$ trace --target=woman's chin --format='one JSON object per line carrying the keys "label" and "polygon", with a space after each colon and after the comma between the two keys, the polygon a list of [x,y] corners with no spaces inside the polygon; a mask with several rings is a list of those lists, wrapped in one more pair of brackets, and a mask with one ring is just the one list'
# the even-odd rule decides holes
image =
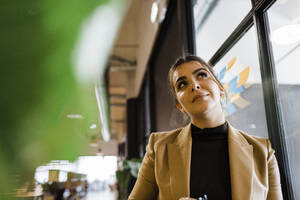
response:
{"label": "woman's chin", "polygon": [[216,114],[220,112],[222,112],[222,110],[220,106],[219,108],[216,104],[210,103],[203,103],[203,104],[195,106],[192,108],[190,113],[193,115],[197,116],[201,115],[199,116],[204,116],[210,114]]}

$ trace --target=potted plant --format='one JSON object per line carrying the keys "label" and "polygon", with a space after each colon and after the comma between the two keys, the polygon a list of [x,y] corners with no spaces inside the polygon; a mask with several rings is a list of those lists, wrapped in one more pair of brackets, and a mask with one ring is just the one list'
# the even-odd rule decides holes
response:
{"label": "potted plant", "polygon": [[127,160],[123,158],[118,161],[118,169],[116,172],[116,177],[118,182],[119,200],[126,200],[128,197],[128,187],[129,181],[131,176],[137,178],[138,172],[140,168],[142,159],[138,159],[134,158],[130,160]]}

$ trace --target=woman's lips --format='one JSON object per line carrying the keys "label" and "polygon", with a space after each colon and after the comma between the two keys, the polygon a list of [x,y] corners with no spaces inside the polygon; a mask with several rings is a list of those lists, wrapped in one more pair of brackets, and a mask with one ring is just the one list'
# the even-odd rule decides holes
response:
{"label": "woman's lips", "polygon": [[197,99],[198,99],[202,98],[206,96],[208,96],[208,94],[201,94],[194,96],[194,97],[192,101],[193,104]]}

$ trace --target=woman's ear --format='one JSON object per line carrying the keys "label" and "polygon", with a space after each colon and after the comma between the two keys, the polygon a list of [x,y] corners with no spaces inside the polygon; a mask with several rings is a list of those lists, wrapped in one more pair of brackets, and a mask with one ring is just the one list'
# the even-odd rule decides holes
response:
{"label": "woman's ear", "polygon": [[222,89],[220,92],[220,96],[222,97],[226,94],[225,93]]}

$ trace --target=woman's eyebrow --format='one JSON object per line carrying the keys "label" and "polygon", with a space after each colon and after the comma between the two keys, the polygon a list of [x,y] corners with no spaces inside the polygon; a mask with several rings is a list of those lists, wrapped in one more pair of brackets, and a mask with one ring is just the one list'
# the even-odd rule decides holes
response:
{"label": "woman's eyebrow", "polygon": [[192,73],[193,75],[197,73],[198,71],[203,70],[207,71],[208,73],[208,70],[206,68],[202,67],[200,68],[199,68],[193,71]]}
{"label": "woman's eyebrow", "polygon": [[175,84],[177,84],[179,81],[187,79],[186,78],[186,76],[182,76],[177,79]]}
{"label": "woman's eyebrow", "polygon": [[[193,75],[197,73],[198,71],[203,70],[207,71],[208,73],[208,70],[206,68],[202,67],[200,68],[199,68],[193,71],[192,73]],[[176,80],[175,84],[178,84],[176,83],[182,80],[185,80],[186,78],[186,76],[182,76],[180,77]]]}

